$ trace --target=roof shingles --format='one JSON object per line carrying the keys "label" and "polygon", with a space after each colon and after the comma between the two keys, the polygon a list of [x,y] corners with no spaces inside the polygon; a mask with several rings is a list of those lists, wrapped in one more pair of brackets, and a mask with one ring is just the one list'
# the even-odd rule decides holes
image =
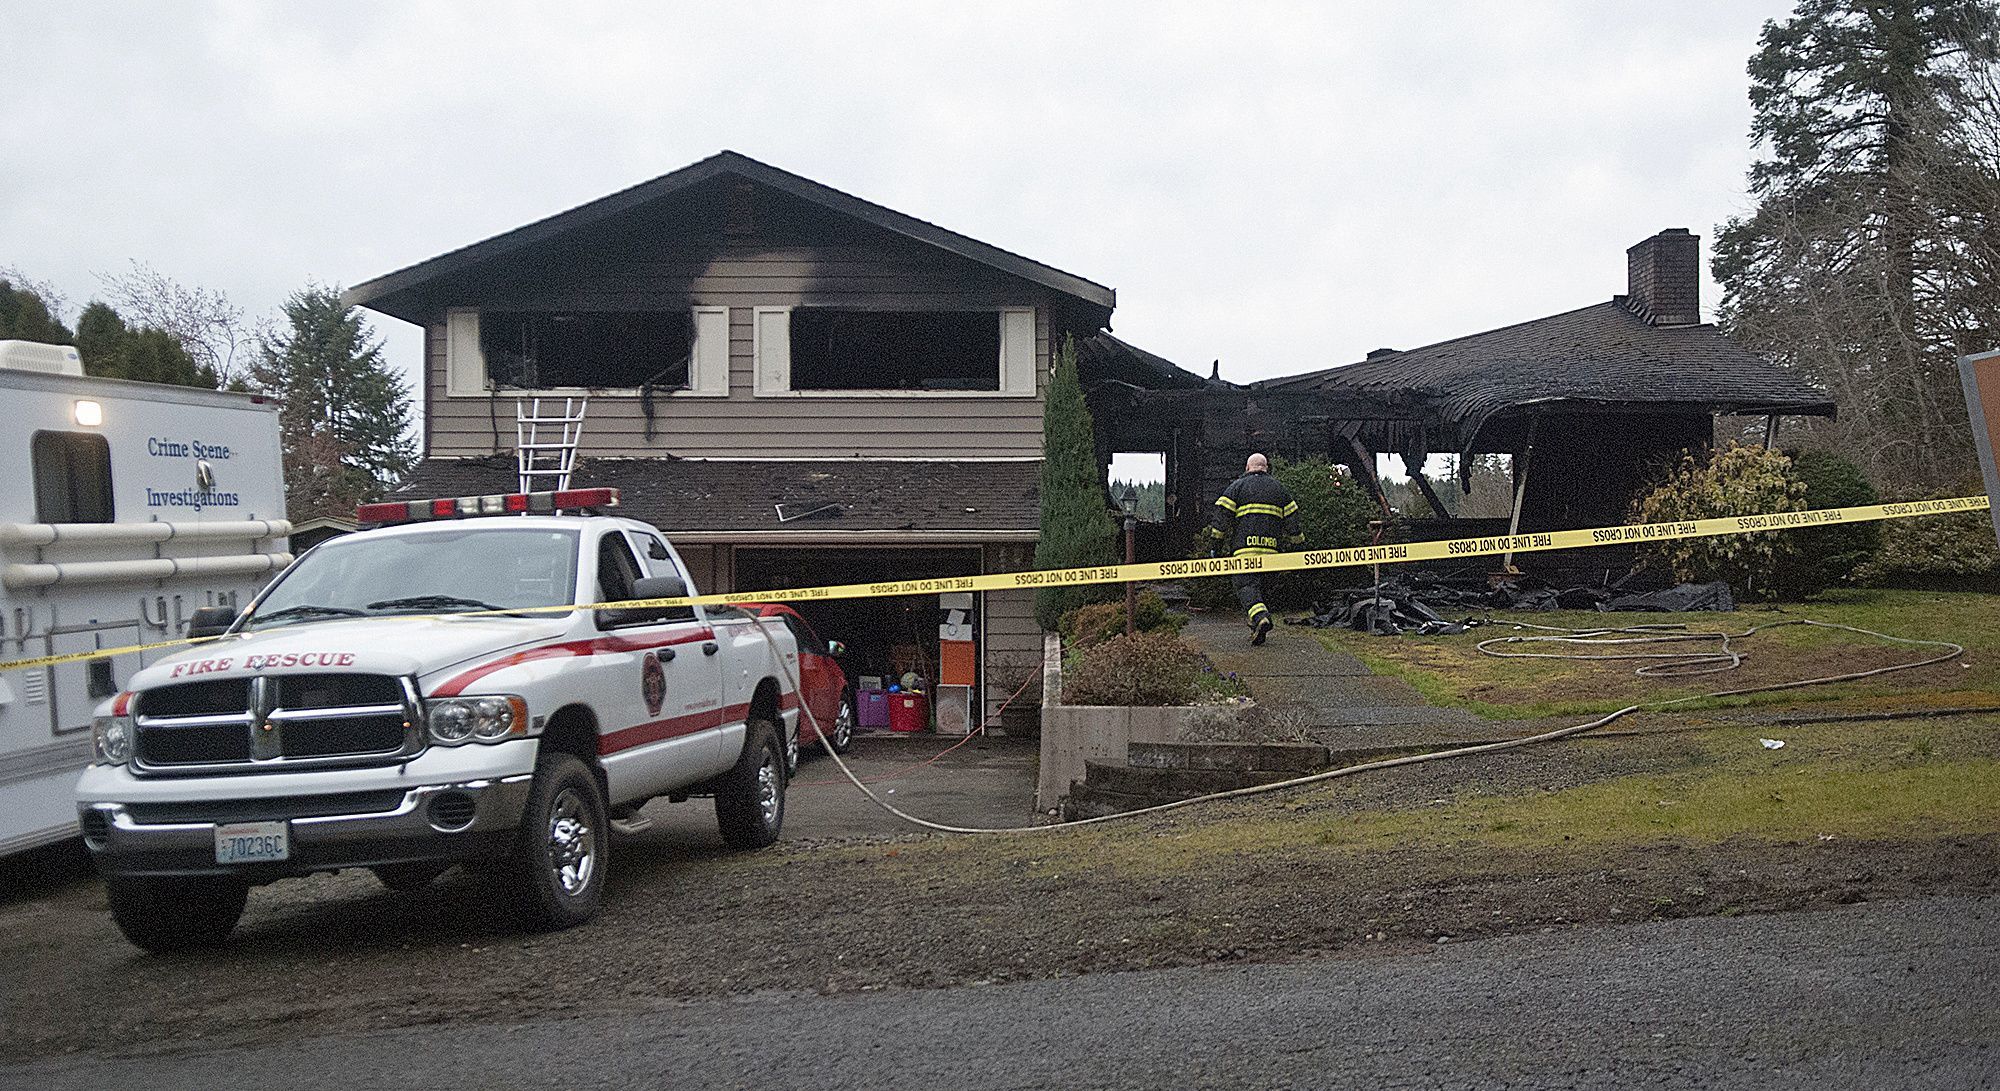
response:
{"label": "roof shingles", "polygon": [[1711,325],[1654,326],[1630,310],[1620,299],[1320,372],[1261,383],[1269,389],[1334,391],[1344,389],[1418,391],[1459,445],[1468,444],[1486,419],[1501,411],[1538,402],[1580,402],[1641,407],[1648,405],[1704,406],[1714,411],[1826,415],[1834,411],[1831,397],[1794,374],[1744,350]]}
{"label": "roof shingles", "polygon": [[[654,524],[667,532],[796,531],[802,535],[851,531],[1033,532],[1039,526],[1039,461],[747,461],[644,458],[582,458],[572,478],[572,488],[612,487],[620,490],[619,514]],[[518,488],[516,459],[511,455],[425,460],[398,490],[400,497],[439,497],[509,493]],[[792,519],[780,522],[777,505]]]}

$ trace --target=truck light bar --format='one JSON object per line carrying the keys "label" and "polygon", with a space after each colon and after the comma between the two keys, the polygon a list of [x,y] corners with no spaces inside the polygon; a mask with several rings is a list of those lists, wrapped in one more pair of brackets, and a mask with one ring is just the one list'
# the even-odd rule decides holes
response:
{"label": "truck light bar", "polygon": [[550,514],[562,511],[617,507],[620,493],[614,487],[489,495],[365,504],[356,507],[356,518],[359,523],[379,525],[486,515],[513,514]]}

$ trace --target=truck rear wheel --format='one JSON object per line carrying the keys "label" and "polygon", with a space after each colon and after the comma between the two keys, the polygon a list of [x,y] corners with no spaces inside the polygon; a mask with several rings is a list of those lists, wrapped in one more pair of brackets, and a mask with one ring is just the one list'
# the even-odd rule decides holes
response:
{"label": "truck rear wheel", "polygon": [[601,907],[608,863],[609,825],[602,787],[591,769],[571,754],[546,753],[538,763],[525,813],[511,854],[501,872],[513,912],[523,927],[540,932],[571,927],[591,919]]}
{"label": "truck rear wheel", "polygon": [[714,796],[719,831],[726,844],[735,849],[758,849],[777,841],[784,816],[787,758],[776,726],[767,721],[751,721],[743,752],[736,766],[722,777]]}
{"label": "truck rear wheel", "polygon": [[215,946],[225,941],[240,919],[247,901],[247,886],[241,881],[224,877],[129,877],[106,879],[109,904],[115,923],[132,944],[150,952],[159,953]]}

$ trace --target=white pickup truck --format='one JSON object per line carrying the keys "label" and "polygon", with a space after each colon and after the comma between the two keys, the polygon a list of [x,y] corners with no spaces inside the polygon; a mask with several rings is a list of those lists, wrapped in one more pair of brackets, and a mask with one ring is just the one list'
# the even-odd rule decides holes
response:
{"label": "white pickup truck", "polygon": [[690,595],[685,568],[658,530],[634,520],[557,511],[615,506],[614,490],[578,490],[364,506],[363,521],[397,523],[325,542],[304,556],[235,617],[226,607],[196,617],[193,636],[220,630],[227,635],[149,665],[100,709],[93,730],[95,759],[77,785],[80,827],[107,884],[114,920],[134,944],[155,951],[219,943],[235,928],[251,885],[334,868],[368,867],[393,888],[421,886],[455,862],[491,870],[523,925],[542,929],[574,926],[598,911],[605,887],[611,824],[655,797],[713,796],[722,838],[736,848],[761,848],[778,838],[797,719],[798,650],[786,629],[729,609],[675,608],[493,612]]}

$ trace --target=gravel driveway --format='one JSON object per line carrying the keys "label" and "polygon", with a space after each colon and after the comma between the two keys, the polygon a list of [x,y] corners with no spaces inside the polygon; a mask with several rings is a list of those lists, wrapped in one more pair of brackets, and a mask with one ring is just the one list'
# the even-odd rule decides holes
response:
{"label": "gravel driveway", "polygon": [[992,988],[825,997],[790,992],[640,1011],[442,1027],[365,1030],[228,1051],[137,1059],[61,1058],[0,1071],[0,1084],[48,1089],[142,1085],[154,1091],[242,1088],[481,1088],[555,1083],[567,1088],[661,1086],[870,1089],[1255,1087],[1864,1089],[1989,1087],[2000,1075],[2000,902],[1948,898],[1880,903],[1798,916],[1676,921],[1434,948],[1417,955],[1283,965],[1197,968],[1033,982]]}

